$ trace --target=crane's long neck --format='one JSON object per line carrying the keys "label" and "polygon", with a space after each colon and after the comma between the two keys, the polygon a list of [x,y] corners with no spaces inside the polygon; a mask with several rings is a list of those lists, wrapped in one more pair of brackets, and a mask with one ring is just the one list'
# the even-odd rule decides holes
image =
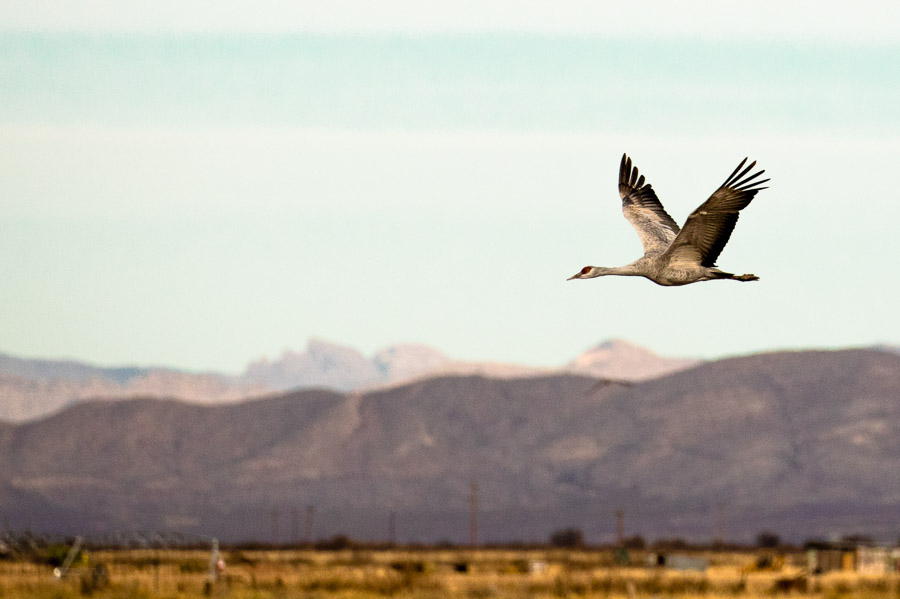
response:
{"label": "crane's long neck", "polygon": [[635,264],[633,263],[620,266],[610,267],[593,266],[591,271],[585,278],[590,278],[609,275],[632,276],[641,276],[645,273],[639,271]]}

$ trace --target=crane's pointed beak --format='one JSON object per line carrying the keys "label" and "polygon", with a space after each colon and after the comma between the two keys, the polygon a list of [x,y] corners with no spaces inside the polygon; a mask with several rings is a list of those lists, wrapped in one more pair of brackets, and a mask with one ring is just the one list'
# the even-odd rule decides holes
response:
{"label": "crane's pointed beak", "polygon": [[567,279],[568,280],[578,279],[582,277],[581,276],[580,272],[572,276]]}

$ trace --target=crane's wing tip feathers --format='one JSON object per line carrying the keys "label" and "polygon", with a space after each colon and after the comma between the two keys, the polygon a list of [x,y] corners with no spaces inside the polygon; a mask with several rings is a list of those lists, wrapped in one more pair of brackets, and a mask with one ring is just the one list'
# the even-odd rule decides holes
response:
{"label": "crane's wing tip feathers", "polygon": [[768,179],[754,182],[754,180],[766,172],[763,169],[749,176],[747,176],[757,163],[755,160],[745,167],[749,158],[745,157],[720,187],[733,189],[737,191],[752,191],[754,187],[770,180]]}
{"label": "crane's wing tip feathers", "polygon": [[758,191],[762,189],[766,189],[769,187],[758,187],[758,186],[768,182],[772,179],[764,179],[766,180],[754,181],[749,183],[745,181],[738,185],[734,186],[735,191]]}
{"label": "crane's wing tip feathers", "polygon": [[623,153],[623,154],[620,166],[619,177],[619,181],[620,185],[626,184],[625,185],[629,184],[632,166],[631,158],[627,157],[627,154]]}
{"label": "crane's wing tip feathers", "polygon": [[623,153],[622,160],[620,165],[619,180],[620,188],[623,186],[629,187],[633,190],[642,188],[645,182],[645,177],[641,175],[638,168],[634,166],[631,158],[627,156],[627,153]]}

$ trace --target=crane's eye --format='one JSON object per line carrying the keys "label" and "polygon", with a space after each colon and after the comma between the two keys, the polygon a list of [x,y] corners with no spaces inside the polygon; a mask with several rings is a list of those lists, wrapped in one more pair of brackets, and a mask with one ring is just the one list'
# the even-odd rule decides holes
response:
{"label": "crane's eye", "polygon": [[585,266],[581,271],[581,273],[582,275],[587,274],[589,273],[591,269],[589,266]]}

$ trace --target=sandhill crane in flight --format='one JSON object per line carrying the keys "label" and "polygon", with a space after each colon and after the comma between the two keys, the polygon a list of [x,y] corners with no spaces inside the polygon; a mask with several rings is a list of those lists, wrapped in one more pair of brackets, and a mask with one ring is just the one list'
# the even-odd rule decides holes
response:
{"label": "sandhill crane in flight", "polygon": [[619,191],[622,201],[624,215],[637,232],[644,249],[644,256],[629,264],[616,267],[586,266],[568,279],[586,279],[608,275],[643,276],[662,286],[677,286],[706,280],[727,279],[742,281],[757,281],[758,277],[752,274],[735,275],[716,268],[715,261],[728,241],[738,219],[739,211],[746,207],[769,179],[755,181],[764,171],[747,176],[755,165],[755,161],[745,168],[746,157],[720,187],[701,205],[690,214],[681,229],[662,206],[650,184],[645,184],[645,179],[624,153],[619,172]]}

